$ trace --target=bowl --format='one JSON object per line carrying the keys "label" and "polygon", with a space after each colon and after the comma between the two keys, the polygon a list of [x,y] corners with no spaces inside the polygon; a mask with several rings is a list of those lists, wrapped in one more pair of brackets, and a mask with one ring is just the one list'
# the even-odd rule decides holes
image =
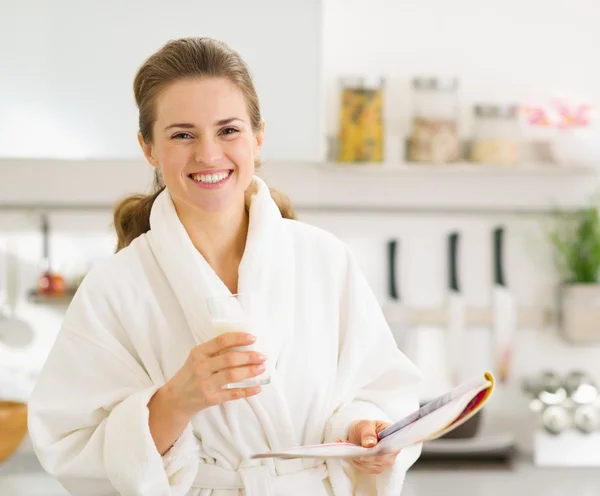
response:
{"label": "bowl", "polygon": [[0,400],[0,463],[2,463],[15,453],[23,441],[27,433],[27,404],[14,401],[4,401]]}

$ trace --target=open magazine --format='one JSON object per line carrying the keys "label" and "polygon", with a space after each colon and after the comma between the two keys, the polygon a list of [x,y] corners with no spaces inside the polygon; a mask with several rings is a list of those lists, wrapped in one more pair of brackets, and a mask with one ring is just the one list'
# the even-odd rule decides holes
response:
{"label": "open magazine", "polygon": [[252,459],[263,458],[352,458],[366,456],[375,456],[403,449],[408,446],[436,439],[451,431],[468,420],[478,412],[488,400],[493,390],[495,381],[491,373],[485,372],[481,376],[470,379],[424,405],[416,411],[386,428],[379,433],[379,441],[377,445],[371,448],[366,448],[346,442],[302,446],[251,455]]}

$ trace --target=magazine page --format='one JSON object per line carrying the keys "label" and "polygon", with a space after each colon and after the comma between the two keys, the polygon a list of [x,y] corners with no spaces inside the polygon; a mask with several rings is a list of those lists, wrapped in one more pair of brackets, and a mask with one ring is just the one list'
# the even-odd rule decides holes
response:
{"label": "magazine page", "polygon": [[374,456],[398,450],[413,444],[437,438],[453,429],[470,418],[481,409],[489,397],[493,388],[494,382],[492,375],[487,373],[481,378],[476,378],[466,382],[422,407],[417,411],[389,427],[380,433],[380,441],[374,448],[365,448],[349,443],[332,443],[297,447],[284,450],[253,455],[252,458],[266,458],[270,457],[287,458],[352,458],[364,456]]}
{"label": "magazine page", "polygon": [[481,377],[475,377],[461,384],[444,394],[430,401],[414,413],[391,425],[379,433],[380,440],[404,428],[422,418],[429,415],[437,410],[468,393],[475,393],[480,391],[485,388],[489,387],[491,382],[486,374]]}
{"label": "magazine page", "polygon": [[[459,425],[458,420],[462,423],[468,419],[482,407],[484,402],[484,396],[478,393],[484,392],[489,387],[481,386],[478,390],[465,393],[457,398],[430,413],[400,430],[383,438],[376,447],[379,447],[387,452],[401,449],[407,446],[428,440],[433,440],[447,432],[449,427],[455,428]],[[468,414],[463,416],[462,413],[468,410]]]}

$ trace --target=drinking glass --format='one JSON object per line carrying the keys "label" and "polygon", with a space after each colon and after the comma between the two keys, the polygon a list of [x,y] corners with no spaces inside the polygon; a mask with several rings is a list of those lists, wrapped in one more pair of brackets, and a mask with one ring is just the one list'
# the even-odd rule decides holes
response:
{"label": "drinking glass", "polygon": [[[218,335],[230,332],[242,332],[256,335],[253,331],[253,320],[250,314],[247,310],[249,297],[248,295],[235,294],[219,297],[212,297],[207,299],[207,304],[213,328]],[[267,368],[263,373],[258,376],[248,378],[240,382],[227,384],[223,389],[242,388],[269,384],[271,379],[267,363]],[[254,351],[254,343],[253,345],[241,346],[229,348],[223,352],[236,351]]]}

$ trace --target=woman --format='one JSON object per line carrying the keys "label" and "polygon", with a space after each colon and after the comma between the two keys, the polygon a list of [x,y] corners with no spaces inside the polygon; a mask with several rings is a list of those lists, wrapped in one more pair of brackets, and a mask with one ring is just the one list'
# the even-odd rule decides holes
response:
{"label": "woman", "polygon": [[[301,445],[342,440],[373,447],[378,431],[419,406],[414,387],[421,378],[414,366],[398,351],[377,302],[347,248],[329,233],[294,220],[289,204],[254,175],[256,158],[265,138],[257,96],[248,71],[238,54],[220,42],[205,38],[171,41],[145,62],[135,78],[134,89],[139,112],[139,142],[148,162],[155,168],[156,193],[126,198],[114,211],[119,252],[99,264],[88,274],[77,292],[30,401],[29,429],[41,465],[74,495],[200,495],[223,496],[304,495],[399,494],[405,473],[420,454],[420,446],[370,459],[343,461],[251,459],[252,454]],[[212,324],[207,299],[236,294],[253,296],[245,311],[252,315],[253,331],[220,334]],[[229,388],[225,385],[254,378],[267,370],[271,381],[266,385]],[[235,348],[254,343],[253,351]]]}

